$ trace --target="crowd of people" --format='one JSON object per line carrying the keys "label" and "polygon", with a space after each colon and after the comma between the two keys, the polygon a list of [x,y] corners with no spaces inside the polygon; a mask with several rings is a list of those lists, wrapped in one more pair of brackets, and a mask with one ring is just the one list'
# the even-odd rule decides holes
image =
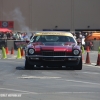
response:
{"label": "crowd of people", "polygon": [[93,50],[93,42],[91,41],[87,41],[87,43],[85,43],[85,39],[87,36],[92,34],[92,32],[75,32],[77,33],[72,33],[75,39],[77,40],[78,44],[78,45],[82,46],[86,49],[87,46],[89,46],[90,50]]}
{"label": "crowd of people", "polygon": [[0,39],[15,40],[22,40],[23,41],[29,39],[28,33],[26,32],[10,32],[2,33],[1,31],[0,35]]}
{"label": "crowd of people", "polygon": [[[13,40],[19,40],[23,41],[31,39],[31,38],[34,34],[34,31],[33,33],[31,32],[32,33],[22,32],[8,32],[4,33],[0,32],[0,39],[4,39]],[[71,32],[76,40],[78,41],[79,45],[83,45],[85,48],[85,41],[84,41],[87,35],[92,34],[89,32]],[[90,43],[90,46],[92,50],[92,45],[94,45]]]}
{"label": "crowd of people", "polygon": [[[29,37],[27,32],[8,32],[4,33],[0,32],[0,39],[10,39],[19,40],[23,40],[23,36],[24,37],[28,36]],[[86,33],[82,32],[75,32],[73,33],[72,31],[72,33],[75,38],[76,39],[80,39],[85,38],[88,34],[92,34],[90,33],[84,32]],[[35,33],[28,33],[32,35]]]}

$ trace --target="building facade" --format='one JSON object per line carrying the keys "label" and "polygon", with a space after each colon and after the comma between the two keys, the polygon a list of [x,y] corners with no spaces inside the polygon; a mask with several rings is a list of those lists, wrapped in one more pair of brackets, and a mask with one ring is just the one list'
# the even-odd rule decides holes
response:
{"label": "building facade", "polygon": [[100,28],[100,0],[0,0],[0,21],[14,21],[14,30],[17,31],[40,31],[44,29],[48,29],[53,30],[51,29],[66,30],[74,31],[77,30],[99,30]]}

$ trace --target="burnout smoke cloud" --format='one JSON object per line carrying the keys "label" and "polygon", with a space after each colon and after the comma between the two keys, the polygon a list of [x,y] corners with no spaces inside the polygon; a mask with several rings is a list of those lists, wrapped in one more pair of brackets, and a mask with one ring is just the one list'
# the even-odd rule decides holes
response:
{"label": "burnout smoke cloud", "polygon": [[4,11],[3,15],[4,14],[5,17],[6,15],[7,20],[12,20],[16,21],[20,28],[19,32],[20,31],[23,31],[28,33],[28,36],[30,34],[30,30],[28,26],[26,26],[25,21],[25,19],[23,15],[22,14],[22,13],[19,8],[15,8],[14,10],[9,13],[5,13]]}

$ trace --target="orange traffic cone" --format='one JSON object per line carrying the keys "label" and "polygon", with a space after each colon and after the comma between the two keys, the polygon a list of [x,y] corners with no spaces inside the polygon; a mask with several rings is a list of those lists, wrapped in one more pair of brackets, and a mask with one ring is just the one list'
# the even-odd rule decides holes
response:
{"label": "orange traffic cone", "polygon": [[11,50],[11,54],[14,54],[14,48],[12,46]]}
{"label": "orange traffic cone", "polygon": [[97,64],[95,65],[100,66],[100,48],[99,46],[98,53]]}
{"label": "orange traffic cone", "polygon": [[24,56],[24,51],[25,50],[21,49],[21,56]]}
{"label": "orange traffic cone", "polygon": [[97,63],[97,64],[95,65],[100,66],[100,54],[98,54]]}
{"label": "orange traffic cone", "polygon": [[89,52],[87,52],[86,58],[86,62],[84,63],[88,64],[92,64],[90,62]]}
{"label": "orange traffic cone", "polygon": [[9,54],[9,51],[7,46],[5,49],[6,50],[6,54]]}

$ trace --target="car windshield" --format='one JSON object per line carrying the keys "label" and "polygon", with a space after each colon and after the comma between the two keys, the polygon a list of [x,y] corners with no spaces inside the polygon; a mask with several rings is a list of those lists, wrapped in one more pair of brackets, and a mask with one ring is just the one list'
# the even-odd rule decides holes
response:
{"label": "car windshield", "polygon": [[68,36],[64,36],[50,35],[42,35],[38,36],[33,36],[35,37],[31,39],[31,42],[70,42],[75,43],[75,41],[73,37]]}

